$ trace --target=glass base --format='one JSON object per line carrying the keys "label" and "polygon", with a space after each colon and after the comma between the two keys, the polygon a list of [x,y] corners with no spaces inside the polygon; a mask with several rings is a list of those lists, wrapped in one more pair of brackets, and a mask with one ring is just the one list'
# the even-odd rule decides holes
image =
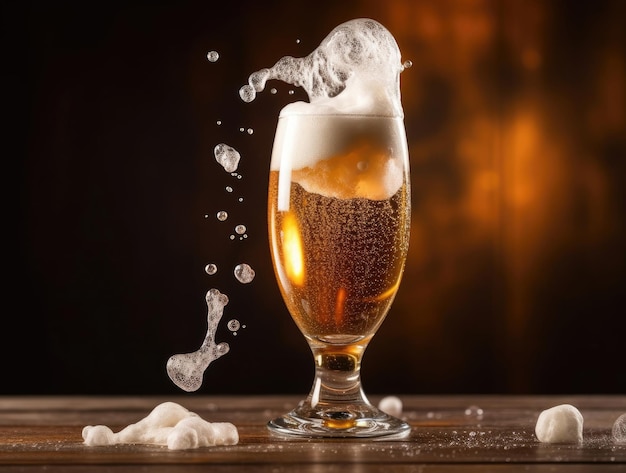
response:
{"label": "glass base", "polygon": [[269,422],[268,427],[274,434],[315,438],[368,438],[384,436],[405,437],[410,433],[410,426],[405,422],[387,414],[368,404],[363,405],[342,407],[336,406],[325,408],[321,406],[311,407],[305,401],[292,411]]}

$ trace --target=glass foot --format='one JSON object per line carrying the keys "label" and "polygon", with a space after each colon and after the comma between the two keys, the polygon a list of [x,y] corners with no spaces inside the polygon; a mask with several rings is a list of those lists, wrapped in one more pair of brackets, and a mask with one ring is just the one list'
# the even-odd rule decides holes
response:
{"label": "glass foot", "polygon": [[360,406],[351,406],[344,408],[336,406],[327,409],[306,407],[304,403],[292,411],[269,422],[268,427],[272,432],[280,435],[325,438],[368,438],[384,436],[404,437],[410,433],[410,427],[406,422],[389,415],[370,405]]}

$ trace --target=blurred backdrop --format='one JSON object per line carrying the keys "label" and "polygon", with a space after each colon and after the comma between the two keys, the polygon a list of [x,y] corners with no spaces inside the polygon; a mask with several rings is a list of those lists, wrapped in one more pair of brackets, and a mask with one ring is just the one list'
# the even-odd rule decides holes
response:
{"label": "blurred backdrop", "polygon": [[[273,135],[280,108],[292,100],[307,100],[302,91],[277,83],[251,104],[244,104],[236,93],[251,72],[271,65],[283,55],[307,56],[338,23],[357,17],[372,17],[389,28],[412,67],[402,74],[402,94],[412,167],[413,205],[411,247],[404,280],[391,312],[365,354],[362,383],[368,393],[626,393],[626,274],[626,1],[455,0],[245,1],[234,2],[27,2],[2,6],[5,91],[5,179],[7,280],[0,350],[4,363],[0,394],[86,393],[99,394],[180,394],[167,377],[164,365],[171,354],[197,350],[206,332],[205,292],[215,286],[230,297],[216,340],[229,342],[232,351],[212,364],[198,393],[307,393],[313,377],[313,361],[307,346],[283,305],[273,276],[266,234],[266,185]],[[215,161],[212,148],[222,141],[241,151],[240,180],[227,174]],[[245,261],[257,271],[253,283],[243,286],[232,277],[232,267]],[[247,225],[247,238],[230,240],[236,224]],[[232,318],[245,325],[234,335],[225,325]],[[219,272],[211,277],[203,269],[208,262],[217,264]],[[230,212],[225,223],[214,218],[219,209]],[[210,49],[221,54],[217,63],[206,61]]]}

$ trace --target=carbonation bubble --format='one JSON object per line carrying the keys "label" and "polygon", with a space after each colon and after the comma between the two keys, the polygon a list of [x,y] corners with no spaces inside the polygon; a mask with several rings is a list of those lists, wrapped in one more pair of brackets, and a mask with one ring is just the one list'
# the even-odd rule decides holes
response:
{"label": "carbonation bubble", "polygon": [[275,88],[271,88],[270,91],[271,94],[275,94],[277,93],[277,89]]}
{"label": "carbonation bubble", "polygon": [[239,321],[236,319],[231,319],[227,324],[228,329],[233,332],[235,332],[240,329],[241,326]]}
{"label": "carbonation bubble", "polygon": [[407,60],[403,63],[403,69],[407,69],[412,67],[413,63],[411,62],[413,61]]}
{"label": "carbonation bubble", "polygon": [[245,129],[242,127],[240,127],[239,130],[240,132],[244,132]]}
{"label": "carbonation bubble", "polygon": [[294,90],[289,90],[288,93],[289,95],[293,95],[295,93]]}
{"label": "carbonation bubble", "polygon": [[233,188],[230,186],[228,186],[224,189],[228,192],[231,193],[233,192]]}
{"label": "carbonation bubble", "polygon": [[234,274],[237,280],[244,284],[251,283],[255,276],[255,271],[247,264],[243,263],[238,265],[234,268]]}
{"label": "carbonation bubble", "polygon": [[240,160],[240,156],[239,152],[230,146],[223,143],[217,144],[214,149],[214,153],[216,161],[228,172],[233,173],[237,168]]}
{"label": "carbonation bubble", "polygon": [[220,221],[225,221],[228,217],[228,213],[225,211],[219,211],[217,214],[217,219]]}
{"label": "carbonation bubble", "polygon": [[216,62],[219,58],[219,53],[216,51],[209,51],[207,54],[207,59],[211,62]]}
{"label": "carbonation bubble", "polygon": [[241,196],[238,200],[239,202],[243,202],[244,200],[243,196],[242,198]]}
{"label": "carbonation bubble", "polygon": [[251,135],[253,134],[254,130],[252,128],[248,128],[247,131],[248,134]]}
{"label": "carbonation bubble", "polygon": [[216,124],[219,125],[223,124],[222,123],[222,121],[221,120],[217,120]]}
{"label": "carbonation bubble", "polygon": [[302,41],[300,39],[296,39],[296,43],[298,44]]}
{"label": "carbonation bubble", "polygon": [[245,225],[240,224],[235,227],[235,232],[240,235],[242,235],[246,232],[246,228]]}
{"label": "carbonation bubble", "polygon": [[218,269],[216,265],[212,263],[205,265],[205,272],[210,275],[212,275],[216,274]]}

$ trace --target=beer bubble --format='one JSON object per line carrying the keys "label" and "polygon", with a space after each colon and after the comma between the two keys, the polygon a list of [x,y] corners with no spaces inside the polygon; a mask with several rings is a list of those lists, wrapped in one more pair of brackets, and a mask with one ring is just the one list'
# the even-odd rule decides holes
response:
{"label": "beer bubble", "polygon": [[222,121],[221,120],[217,120],[216,123],[218,126],[222,124]]}
{"label": "beer bubble", "polygon": [[234,240],[235,239],[235,235],[233,234],[232,234],[229,236],[230,240]]}
{"label": "beer bubble", "polygon": [[232,193],[233,192],[233,188],[230,186],[226,186],[225,190],[229,193]]}
{"label": "beer bubble", "polygon": [[403,64],[403,69],[407,69],[411,68],[413,64],[412,61],[408,60],[406,60]]}
{"label": "beer bubble", "polygon": [[290,95],[292,95],[296,92],[293,90],[289,90],[288,93]]}
{"label": "beer bubble", "polygon": [[210,263],[205,266],[205,272],[210,275],[212,275],[216,274],[218,270],[217,265]]}
{"label": "beer bubble", "polygon": [[274,95],[277,94],[277,89],[275,88],[271,88],[270,91],[270,93]]}
{"label": "beer bubble", "polygon": [[241,326],[239,321],[236,319],[232,319],[227,323],[227,327],[231,332],[235,332],[240,329]]}
{"label": "beer bubble", "polygon": [[234,172],[237,168],[240,160],[240,156],[239,152],[230,146],[223,143],[217,144],[214,149],[214,153],[216,161],[228,172]]}
{"label": "beer bubble", "polygon": [[239,197],[238,200],[238,202],[243,202],[244,200],[244,198],[243,197]]}
{"label": "beer bubble", "polygon": [[296,43],[298,44],[302,41],[300,39],[296,39]]}
{"label": "beer bubble", "polygon": [[237,265],[234,269],[234,274],[237,280],[244,284],[251,283],[255,276],[255,272],[247,263],[243,263]]}
{"label": "beer bubble", "polygon": [[240,132],[244,132],[246,130],[242,127],[240,127],[239,130]]}
{"label": "beer bubble", "polygon": [[243,235],[246,231],[246,226],[241,224],[235,227],[235,232],[240,235]]}
{"label": "beer bubble", "polygon": [[216,51],[212,50],[207,53],[207,59],[211,62],[216,62],[219,58],[219,53]]}
{"label": "beer bubble", "polygon": [[217,212],[217,219],[220,221],[224,221],[228,218],[228,214],[226,211],[222,210],[222,211]]}
{"label": "beer bubble", "polygon": [[251,128],[249,128],[246,130],[249,135],[252,135],[254,132],[255,131]]}

